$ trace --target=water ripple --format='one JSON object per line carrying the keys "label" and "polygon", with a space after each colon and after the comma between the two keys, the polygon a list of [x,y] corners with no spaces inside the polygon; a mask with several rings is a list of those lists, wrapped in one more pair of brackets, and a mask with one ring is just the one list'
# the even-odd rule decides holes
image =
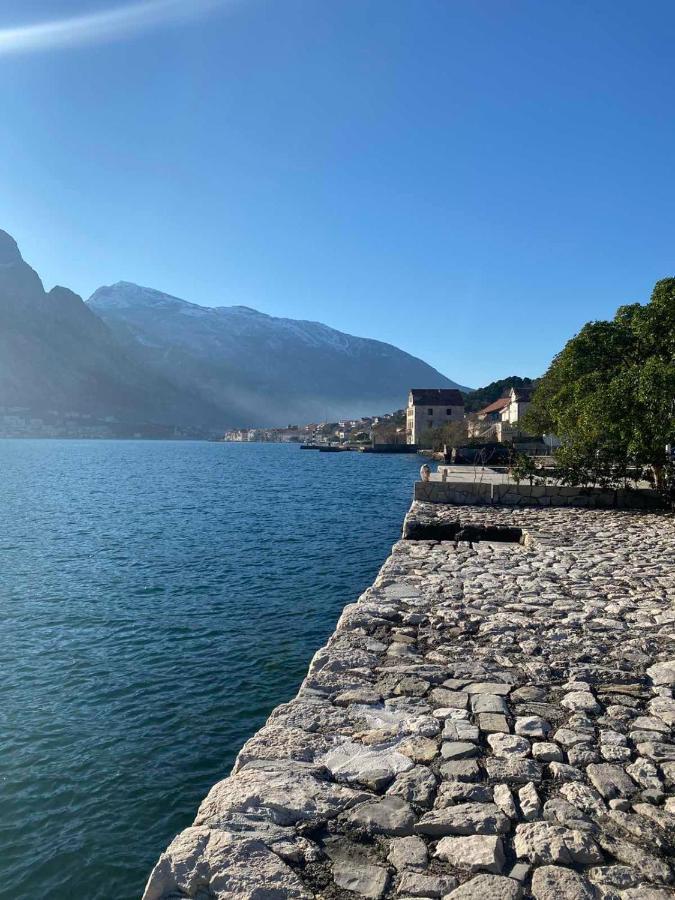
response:
{"label": "water ripple", "polygon": [[0,544],[0,897],[103,900],[137,898],[153,861],[177,831],[189,824],[209,786],[227,774],[237,751],[275,705],[293,696],[315,650],[327,639],[343,607],[367,587],[399,533],[418,463],[414,457],[303,453],[296,446],[187,443],[40,441],[0,441],[0,485],[3,499]]}

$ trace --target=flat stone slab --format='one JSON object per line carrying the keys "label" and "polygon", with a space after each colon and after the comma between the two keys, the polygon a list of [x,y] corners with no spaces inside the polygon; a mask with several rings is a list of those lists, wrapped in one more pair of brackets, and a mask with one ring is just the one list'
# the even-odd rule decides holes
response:
{"label": "flat stone slab", "polygon": [[392,840],[389,844],[389,852],[387,859],[398,871],[411,870],[422,870],[426,869],[428,858],[427,846],[420,836],[410,836]]}
{"label": "flat stone slab", "polygon": [[377,899],[384,895],[389,879],[389,874],[386,868],[373,864],[366,863],[357,859],[347,858],[342,858],[335,861],[332,868],[334,881],[337,886],[363,897]]}
{"label": "flat stone slab", "polygon": [[385,786],[398,774],[412,769],[414,764],[410,758],[392,749],[378,751],[353,742],[346,742],[328,753],[321,760],[337,781],[366,786],[375,789]]}
{"label": "flat stone slab", "polygon": [[411,805],[401,798],[393,796],[389,796],[381,799],[369,801],[356,806],[346,814],[350,824],[361,828],[371,834],[380,834],[394,836],[403,836],[412,835],[415,816]]}
{"label": "flat stone slab", "polygon": [[463,690],[470,695],[477,694],[486,694],[506,697],[512,689],[512,685],[494,682],[478,682],[466,685]]}
{"label": "flat stone slab", "polygon": [[466,709],[468,704],[469,696],[467,693],[460,691],[455,691],[444,688],[435,688],[430,692],[429,699],[432,706],[455,709]]}
{"label": "flat stone slab", "polygon": [[514,847],[517,856],[526,858],[533,863],[573,865],[597,865],[603,862],[604,856],[588,833],[575,829],[571,829],[545,822],[518,825],[515,832]]}
{"label": "flat stone slab", "polygon": [[502,871],[504,864],[504,854],[502,841],[500,837],[493,835],[481,835],[473,834],[469,836],[449,837],[443,837],[437,844],[435,854],[437,858],[461,869],[473,872],[483,871],[498,874]]}
{"label": "flat stone slab", "polygon": [[586,772],[592,784],[604,798],[609,800],[620,797],[629,797],[638,792],[638,786],[620,766],[607,764],[592,764],[587,767]]}
{"label": "flat stone slab", "polygon": [[478,755],[478,748],[475,743],[456,740],[458,741],[444,741],[441,746],[441,757],[447,760],[471,758]]}
{"label": "flat stone slab", "polygon": [[505,715],[491,712],[489,713],[484,712],[477,714],[476,719],[480,730],[487,733],[509,733],[510,729],[508,721]]}
{"label": "flat stone slab", "polygon": [[472,710],[475,714],[486,713],[499,713],[504,715],[508,715],[508,707],[504,698],[495,694],[481,693],[471,695],[471,706]]}
{"label": "flat stone slab", "polygon": [[404,872],[399,881],[398,890],[399,895],[424,898],[439,898],[447,894],[457,886],[457,879],[453,876],[424,875],[414,872]]}
{"label": "flat stone slab", "polygon": [[488,776],[491,780],[496,782],[500,781],[512,784],[525,784],[529,782],[539,783],[542,779],[542,772],[541,765],[532,759],[521,759],[512,757],[506,758],[489,758],[484,761]]}
{"label": "flat stone slab", "polygon": [[570,869],[558,866],[543,866],[535,871],[532,881],[532,896],[537,900],[595,900],[596,895],[592,885],[588,880]]}
{"label": "flat stone slab", "polygon": [[423,815],[415,825],[415,831],[420,834],[425,834],[431,836],[481,834],[500,834],[510,830],[510,823],[508,819],[494,804],[486,803],[465,803],[432,811]]}
{"label": "flat stone slab", "polygon": [[474,877],[447,895],[446,900],[488,900],[518,900],[522,895],[522,889],[519,883],[510,878],[486,874]]}
{"label": "flat stone slab", "polygon": [[531,752],[531,746],[528,740],[520,736],[500,733],[494,733],[487,736],[487,742],[497,758],[514,759],[520,758],[523,759],[529,756]]}

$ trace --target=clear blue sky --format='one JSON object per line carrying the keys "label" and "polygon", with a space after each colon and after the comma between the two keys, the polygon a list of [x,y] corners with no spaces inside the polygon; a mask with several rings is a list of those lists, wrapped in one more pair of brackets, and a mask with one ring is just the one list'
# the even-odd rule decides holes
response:
{"label": "clear blue sky", "polygon": [[462,0],[153,0],[121,14],[71,23],[67,28],[8,34],[4,29],[125,8],[129,0],[8,0],[0,8],[0,226],[14,235],[47,284],[63,283],[87,297],[97,286],[124,278],[208,305],[245,304],[275,315],[319,320],[346,331],[396,343],[462,383],[477,386],[508,374],[540,374],[558,349],[587,319],[609,317],[621,303],[647,300],[654,281],[675,273],[675,3],[616,0]]}

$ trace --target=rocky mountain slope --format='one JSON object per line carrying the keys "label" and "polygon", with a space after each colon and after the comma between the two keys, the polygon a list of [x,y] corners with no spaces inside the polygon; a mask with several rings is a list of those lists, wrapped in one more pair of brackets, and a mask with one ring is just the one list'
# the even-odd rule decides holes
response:
{"label": "rocky mountain slope", "polygon": [[424,362],[391,345],[342,333],[319,323],[272,317],[243,306],[208,308],[123,281],[96,291],[87,303],[128,347],[142,348],[153,369],[211,403],[232,411],[238,421],[254,425],[329,419],[388,411],[402,406],[410,386],[447,387],[458,386]]}
{"label": "rocky mountain slope", "polygon": [[279,425],[390,411],[403,405],[410,386],[452,387],[457,385],[420,360],[388,344],[344,334],[319,323],[276,318],[240,306],[213,308],[198,306],[157,291],[124,282],[98,289],[87,303],[63,286],[46,292],[37,273],[23,259],[14,238],[0,230],[0,414],[19,409],[38,415],[83,415],[125,423],[147,423],[196,427],[217,430],[238,426]]}
{"label": "rocky mountain slope", "polygon": [[72,291],[58,286],[46,292],[38,275],[23,259],[13,237],[0,230],[0,407],[9,410],[16,408],[28,409],[37,416],[52,411],[61,415],[75,413],[103,418],[110,417],[123,421],[197,424],[217,412],[155,372],[130,348],[125,348],[100,318]]}

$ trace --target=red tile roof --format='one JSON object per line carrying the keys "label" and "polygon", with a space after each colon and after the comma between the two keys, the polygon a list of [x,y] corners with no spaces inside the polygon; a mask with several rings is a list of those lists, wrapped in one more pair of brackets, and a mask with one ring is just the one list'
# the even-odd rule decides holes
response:
{"label": "red tile roof", "polygon": [[506,396],[507,397],[502,397],[482,409],[478,411],[477,415],[485,415],[493,412],[497,412],[505,408],[511,402],[510,397]]}

